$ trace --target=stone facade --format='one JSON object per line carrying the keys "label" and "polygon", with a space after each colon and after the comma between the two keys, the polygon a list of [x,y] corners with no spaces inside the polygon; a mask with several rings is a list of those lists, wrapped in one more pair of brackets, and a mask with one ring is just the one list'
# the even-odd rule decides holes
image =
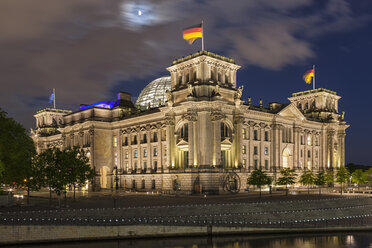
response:
{"label": "stone facade", "polygon": [[167,100],[166,104],[146,109],[137,108],[131,103],[129,94],[120,92],[114,106],[106,107],[93,106],[75,112],[53,109],[43,109],[36,114],[36,129],[32,135],[39,152],[51,146],[56,146],[62,149],[76,145],[89,151],[91,165],[99,175],[93,184],[93,189],[105,189],[117,186],[128,189],[170,191],[177,189],[189,193],[201,191],[221,192],[229,175],[241,182],[238,189],[246,188],[246,178],[253,169],[260,168],[275,176],[283,168],[294,168],[300,171],[309,169],[315,172],[326,169],[336,169],[345,164],[345,130],[348,126],[344,120],[344,113],[338,114],[338,101],[340,97],[335,92],[321,88],[292,94],[288,103],[270,103],[268,107],[264,107],[261,100],[258,106],[252,105],[250,97],[245,103],[241,98],[243,87],[237,87],[236,72],[240,67],[231,59],[208,52],[203,51],[175,61],[167,68],[171,76],[171,90],[165,93]]}

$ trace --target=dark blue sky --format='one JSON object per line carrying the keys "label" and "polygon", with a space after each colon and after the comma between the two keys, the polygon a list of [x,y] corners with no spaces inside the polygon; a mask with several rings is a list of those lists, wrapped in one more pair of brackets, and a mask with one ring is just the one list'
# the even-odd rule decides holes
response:
{"label": "dark blue sky", "polygon": [[[308,0],[260,0],[254,1],[238,0],[229,2],[222,0],[207,1],[169,0],[160,1],[88,0],[61,1],[53,0],[16,1],[4,0],[0,2],[0,106],[27,128],[34,127],[33,113],[48,106],[48,98],[53,88],[56,88],[57,107],[77,110],[80,103],[91,103],[103,100],[113,100],[117,91],[127,91],[136,97],[146,84],[156,78],[167,74],[165,68],[171,64],[172,60],[200,50],[200,39],[190,46],[182,39],[182,28],[192,25],[203,19],[205,23],[205,41],[207,50],[236,59],[237,63],[242,66],[237,75],[238,85],[244,85],[243,98],[250,96],[256,105],[261,97],[265,105],[271,101],[287,102],[292,93],[312,88],[302,81],[302,74],[316,64],[316,86],[336,91],[340,95],[339,110],[346,112],[345,119],[351,126],[347,129],[346,144],[346,162],[372,165],[371,144],[372,135],[369,129],[372,125],[370,97],[371,85],[372,30],[371,26],[372,4],[371,0],[328,0],[324,1]],[[137,15],[138,10],[142,10],[142,16]]]}

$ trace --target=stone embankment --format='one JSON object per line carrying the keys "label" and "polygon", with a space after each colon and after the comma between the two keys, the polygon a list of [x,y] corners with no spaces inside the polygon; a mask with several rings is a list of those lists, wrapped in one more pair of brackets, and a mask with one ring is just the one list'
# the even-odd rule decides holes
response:
{"label": "stone embankment", "polygon": [[128,238],[173,236],[207,235],[241,233],[268,233],[324,231],[361,230],[372,230],[372,197],[346,197],[328,199],[293,201],[250,203],[186,205],[147,207],[114,208],[31,211],[0,212],[0,243],[45,242],[53,241]]}

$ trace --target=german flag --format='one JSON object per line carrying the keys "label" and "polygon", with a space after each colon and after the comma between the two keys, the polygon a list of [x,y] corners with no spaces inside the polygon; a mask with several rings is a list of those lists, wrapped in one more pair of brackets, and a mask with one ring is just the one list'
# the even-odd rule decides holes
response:
{"label": "german flag", "polygon": [[303,75],[303,80],[308,84],[310,84],[312,79],[314,76],[314,69],[312,69],[308,71]]}
{"label": "german flag", "polygon": [[187,40],[190,45],[198,38],[202,38],[203,34],[202,33],[202,23],[195,25],[187,28],[183,30],[183,39]]}

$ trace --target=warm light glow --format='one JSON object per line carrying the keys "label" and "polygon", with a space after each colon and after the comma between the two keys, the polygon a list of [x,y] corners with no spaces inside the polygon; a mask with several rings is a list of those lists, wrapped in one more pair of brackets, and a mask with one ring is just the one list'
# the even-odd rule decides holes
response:
{"label": "warm light glow", "polygon": [[140,10],[138,10],[138,16],[141,16],[142,15],[142,11]]}

